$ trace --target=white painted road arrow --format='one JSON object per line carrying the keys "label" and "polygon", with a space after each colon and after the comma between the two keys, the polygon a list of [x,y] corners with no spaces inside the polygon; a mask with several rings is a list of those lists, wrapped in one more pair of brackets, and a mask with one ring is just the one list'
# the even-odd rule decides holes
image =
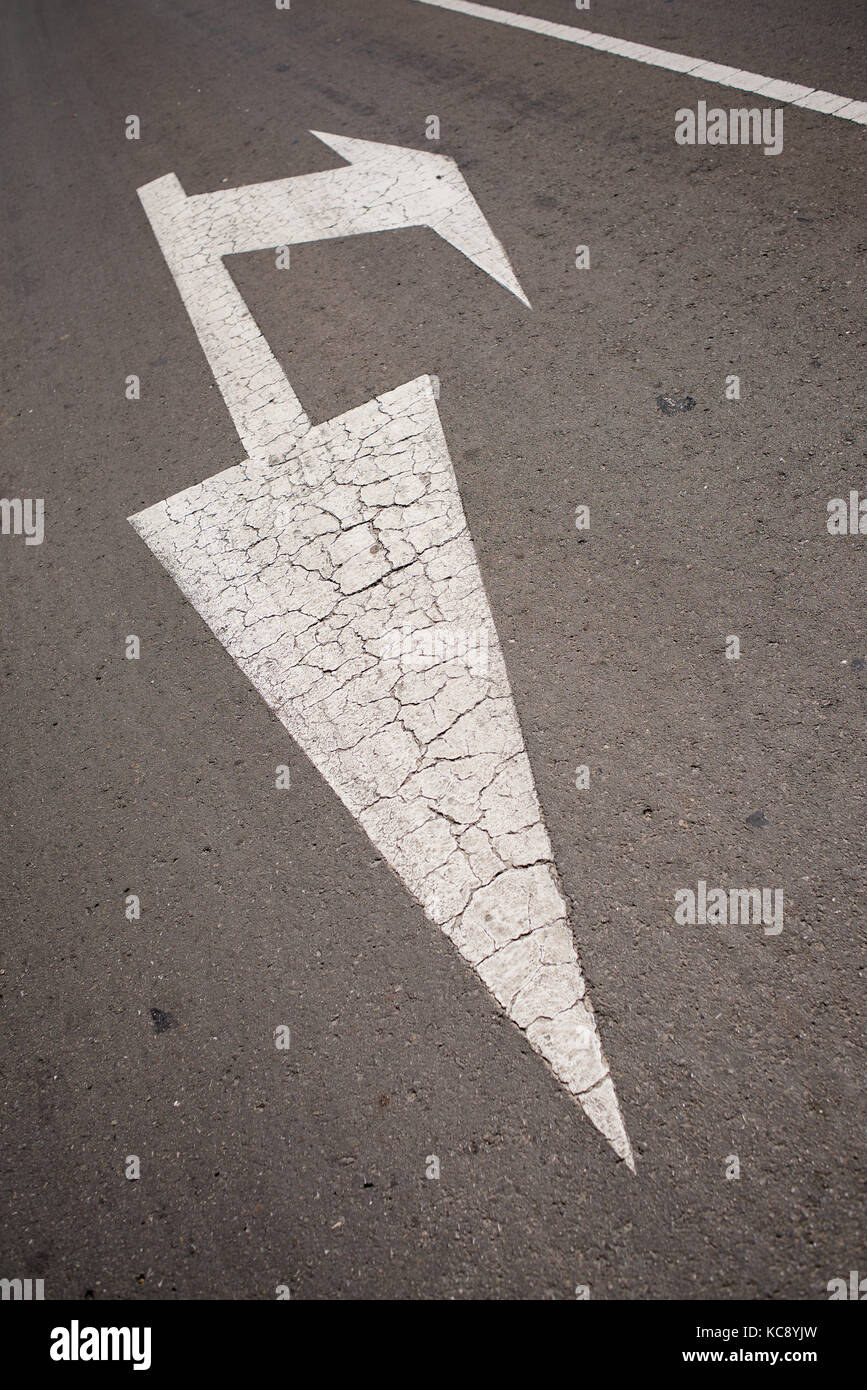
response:
{"label": "white painted road arrow", "polygon": [[453,160],[444,156],[386,144],[314,131],[310,132],[350,163],[347,167],[202,195],[188,199],[188,215],[195,221],[207,219],[209,251],[221,255],[414,226],[428,226],[530,306],[502,250]]}
{"label": "white painted road arrow", "polygon": [[318,133],[319,138],[353,163],[348,167],[188,198],[172,173],[137,190],[246,451],[254,459],[289,450],[312,425],[221,260],[227,254],[419,225],[428,226],[528,304],[507,258],[452,159],[394,146]]}
{"label": "white painted road arrow", "polygon": [[172,174],[139,192],[249,456],[243,462],[135,515],[130,521],[435,924],[442,929],[631,1169],[632,1155],[578,963],[563,896],[474,548],[470,537],[429,377],[418,378],[320,426],[312,427],[220,258],[230,252],[409,225],[428,225],[526,303],[510,264],[451,160],[391,146],[320,136],[354,163],[350,168],[188,198]]}

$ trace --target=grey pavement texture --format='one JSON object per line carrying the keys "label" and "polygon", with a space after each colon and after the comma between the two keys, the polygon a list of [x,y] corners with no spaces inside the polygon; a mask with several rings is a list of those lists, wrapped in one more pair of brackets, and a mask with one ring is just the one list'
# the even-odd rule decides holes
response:
{"label": "grey pavement texture", "polygon": [[[252,0],[6,1],[0,12],[2,495],[45,498],[45,544],[2,536],[3,968],[1,1275],[45,1277],[47,1297],[268,1299],[284,1283],[295,1298],[571,1298],[580,1283],[596,1298],[825,1298],[827,1281],[864,1265],[864,538],[827,534],[826,500],[866,486],[863,422],[864,127],[786,107],[784,151],[674,145],[678,107],[762,105],[759,98],[403,0],[294,0],[288,12]],[[229,258],[232,275],[313,421],[322,422],[428,371],[441,378],[439,409],[638,1172],[627,1172],[449,943],[429,922],[125,518],[240,461],[243,451],[136,194],[138,186],[173,171],[191,194],[340,166],[311,129],[450,154],[509,254],[531,310],[422,228],[294,247],[288,274],[264,251]],[[865,99],[863,8],[854,2],[596,0],[588,13],[551,0],[507,7]],[[674,925],[674,893],[697,883],[785,888],[785,929]],[[657,398],[690,396],[695,408],[667,413]],[[141,895],[141,921],[124,919],[127,893]],[[741,376],[742,400],[724,399],[726,374]],[[141,660],[124,660],[126,634],[141,637]],[[574,529],[577,504],[591,506],[590,532]],[[123,138],[128,113],[141,116],[141,140]],[[141,376],[141,401],[123,398],[128,374]],[[441,141],[424,141],[427,115],[440,116]],[[125,1155],[141,1157],[141,1180],[124,1178]],[[726,635],[740,635],[741,660],[725,659]],[[591,269],[574,268],[576,245],[590,245]],[[277,1025],[291,1027],[290,1051],[272,1045]],[[575,765],[591,766],[590,788],[575,789]],[[286,763],[292,787],[274,788],[274,767]],[[439,1156],[441,1179],[425,1178],[426,1156]]]}

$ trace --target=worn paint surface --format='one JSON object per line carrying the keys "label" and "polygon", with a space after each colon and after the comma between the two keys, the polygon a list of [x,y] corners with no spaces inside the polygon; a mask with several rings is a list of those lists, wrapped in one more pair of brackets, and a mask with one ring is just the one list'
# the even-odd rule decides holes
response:
{"label": "worn paint surface", "polygon": [[[249,224],[243,216],[245,189],[188,200],[172,175],[142,189],[142,197],[249,455],[245,461],[135,515],[130,521],[435,924],[445,933],[630,1168],[632,1155],[585,986],[505,667],[429,377],[421,377],[327,423],[312,427],[219,257],[226,252],[335,226],[333,179],[303,180],[303,212],[291,211],[292,180],[252,188]],[[440,232],[523,299],[507,258],[461,183],[450,177],[452,211],[436,194],[433,210],[418,175],[438,181],[442,157],[421,155],[417,166],[399,150],[405,175],[392,181],[397,206],[384,201],[376,217],[391,226],[435,216]],[[472,660],[447,639],[418,661],[401,635],[444,637],[470,631],[484,660]]]}

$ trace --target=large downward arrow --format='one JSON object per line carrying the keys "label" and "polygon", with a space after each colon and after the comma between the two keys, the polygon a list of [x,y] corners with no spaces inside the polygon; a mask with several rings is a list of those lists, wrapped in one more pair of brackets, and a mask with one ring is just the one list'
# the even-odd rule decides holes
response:
{"label": "large downward arrow", "polygon": [[311,424],[223,263],[226,254],[414,225],[427,225],[527,304],[511,266],[452,160],[383,144],[320,135],[351,167],[187,198],[173,174],[141,188],[140,196],[246,450],[245,461],[131,517],[131,522],[436,925],[447,935],[628,1166],[633,1158],[588,999],[502,656],[429,378],[423,376],[317,427]]}

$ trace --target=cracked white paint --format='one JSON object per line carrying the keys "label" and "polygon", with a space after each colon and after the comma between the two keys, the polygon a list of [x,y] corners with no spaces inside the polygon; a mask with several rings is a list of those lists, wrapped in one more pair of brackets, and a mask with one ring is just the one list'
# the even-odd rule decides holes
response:
{"label": "cracked white paint", "polygon": [[[585,987],[502,656],[429,378],[423,376],[320,426],[312,427],[219,259],[227,250],[251,248],[334,225],[333,184],[323,181],[321,208],[310,190],[323,175],[259,186],[251,190],[250,221],[243,216],[244,188],[187,200],[172,175],[140,192],[249,455],[243,462],[135,515],[130,521],[426,912],[448,937],[630,1168],[632,1156]],[[405,225],[407,216],[428,222],[505,285],[514,273],[463,184],[447,179],[464,233],[457,235],[445,207],[430,212],[423,182],[438,173],[443,158],[401,151],[400,170],[378,197],[377,224]],[[487,662],[476,670],[446,642],[443,657],[411,670],[401,660],[396,631],[484,632]],[[368,143],[327,138],[342,154]],[[354,230],[370,230],[365,209],[355,214]],[[296,183],[305,193],[298,208],[292,206]]]}

